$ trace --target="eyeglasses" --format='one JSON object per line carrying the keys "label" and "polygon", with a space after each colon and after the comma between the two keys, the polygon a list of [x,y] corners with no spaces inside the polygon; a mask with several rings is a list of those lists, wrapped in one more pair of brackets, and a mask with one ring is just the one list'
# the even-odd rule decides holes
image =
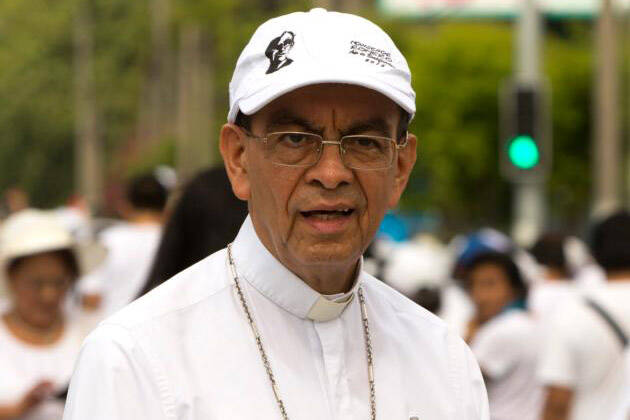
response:
{"label": "eyeglasses", "polygon": [[258,137],[246,130],[241,128],[249,137],[262,141],[265,145],[268,157],[274,164],[293,167],[307,167],[315,165],[320,159],[324,144],[339,145],[342,162],[346,167],[361,170],[381,170],[391,167],[397,150],[406,147],[408,137],[404,136],[404,141],[399,143],[393,139],[385,137],[366,135],[349,135],[341,137],[339,141],[330,141],[317,134],[298,132],[277,132],[269,133],[264,137]]}

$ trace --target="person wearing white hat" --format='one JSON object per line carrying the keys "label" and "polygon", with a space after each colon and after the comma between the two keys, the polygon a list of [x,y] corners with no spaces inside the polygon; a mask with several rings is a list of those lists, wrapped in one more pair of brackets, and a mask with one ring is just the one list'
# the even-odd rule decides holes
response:
{"label": "person wearing white hat", "polygon": [[258,28],[240,56],[230,86],[230,110],[220,135],[220,148],[235,196],[248,202],[249,214],[232,244],[192,266],[103,322],[86,340],[70,388],[64,420],[122,420],[299,419],[403,419],[488,420],[487,398],[480,371],[469,349],[442,321],[363,271],[361,255],[371,241],[387,209],[397,205],[416,159],[416,138],[406,130],[415,109],[415,95],[411,87],[409,66],[389,36],[373,23],[357,16],[316,9],[271,19]]}
{"label": "person wearing white hat", "polygon": [[74,363],[84,336],[79,324],[65,318],[63,309],[65,298],[78,276],[83,273],[87,259],[68,231],[61,226],[54,215],[39,210],[24,210],[9,216],[0,229],[0,280],[8,290],[10,296],[7,308],[0,313],[0,419],[39,420],[58,420],[62,419],[63,403],[61,399],[49,398],[67,388]]}

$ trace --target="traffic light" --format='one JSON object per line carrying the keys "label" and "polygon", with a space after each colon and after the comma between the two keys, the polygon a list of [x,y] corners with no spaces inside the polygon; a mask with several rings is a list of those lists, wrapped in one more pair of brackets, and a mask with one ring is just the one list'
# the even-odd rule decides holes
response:
{"label": "traffic light", "polygon": [[536,167],[540,162],[540,152],[537,144],[532,136],[525,134],[521,135],[518,135],[510,140],[507,152],[511,164],[522,170],[530,170]]}
{"label": "traffic light", "polygon": [[500,106],[502,131],[499,151],[501,172],[506,178],[513,182],[538,182],[544,178],[550,168],[551,160],[551,141],[546,129],[548,116],[541,88],[537,86],[511,84],[504,90]]}

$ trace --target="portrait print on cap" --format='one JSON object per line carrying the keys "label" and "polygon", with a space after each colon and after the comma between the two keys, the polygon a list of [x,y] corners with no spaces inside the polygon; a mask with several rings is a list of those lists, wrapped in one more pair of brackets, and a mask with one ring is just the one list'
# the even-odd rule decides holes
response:
{"label": "portrait print on cap", "polygon": [[293,60],[287,56],[294,44],[295,33],[289,31],[284,31],[281,35],[273,39],[269,44],[265,52],[265,56],[269,59],[270,63],[266,73],[267,75],[291,64]]}

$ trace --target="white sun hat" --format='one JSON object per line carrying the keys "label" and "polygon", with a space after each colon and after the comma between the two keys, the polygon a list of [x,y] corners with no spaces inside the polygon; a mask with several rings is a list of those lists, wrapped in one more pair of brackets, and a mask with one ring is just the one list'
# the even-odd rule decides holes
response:
{"label": "white sun hat", "polygon": [[257,29],[239,57],[230,85],[230,108],[227,121],[233,124],[239,111],[247,115],[253,114],[275,99],[289,92],[304,86],[323,83],[341,83],[361,86],[377,91],[395,102],[413,117],[415,113],[415,93],[411,85],[411,74],[406,60],[389,36],[378,25],[358,16],[318,8],[305,12],[298,12],[274,18],[264,23]]}
{"label": "white sun hat", "polygon": [[64,228],[55,215],[49,212],[33,209],[27,209],[11,215],[0,227],[0,287],[4,286],[7,264],[16,258],[52,251],[68,249],[75,254],[80,271],[78,275],[83,275],[98,265],[105,256],[106,252],[103,247],[95,243],[78,243],[68,230]]}

